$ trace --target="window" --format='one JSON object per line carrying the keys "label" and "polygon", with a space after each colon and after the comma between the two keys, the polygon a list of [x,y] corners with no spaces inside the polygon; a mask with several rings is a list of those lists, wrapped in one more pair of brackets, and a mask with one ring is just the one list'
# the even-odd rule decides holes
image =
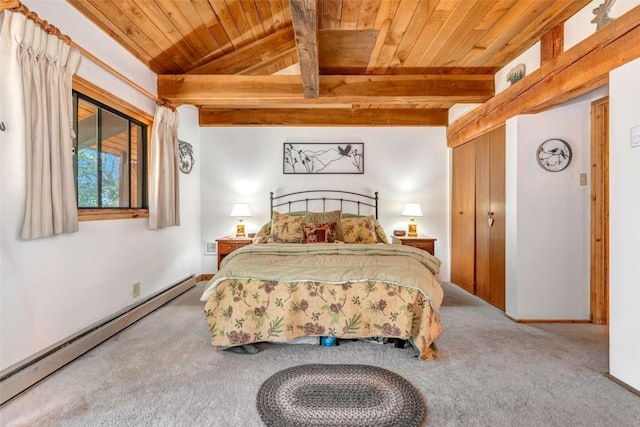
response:
{"label": "window", "polygon": [[74,129],[76,136],[74,141],[75,151],[75,163],[76,191],[80,220],[126,218],[148,216],[147,205],[147,178],[148,124],[142,122],[74,89],[73,96]]}

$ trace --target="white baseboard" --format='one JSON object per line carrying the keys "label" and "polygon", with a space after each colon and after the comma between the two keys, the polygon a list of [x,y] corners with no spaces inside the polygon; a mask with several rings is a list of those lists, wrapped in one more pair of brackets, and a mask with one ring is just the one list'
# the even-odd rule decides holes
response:
{"label": "white baseboard", "polygon": [[195,276],[191,276],[143,300],[116,313],[108,318],[94,324],[22,362],[7,369],[0,374],[0,405],[1,405],[62,367],[158,308],[195,286],[196,282]]}

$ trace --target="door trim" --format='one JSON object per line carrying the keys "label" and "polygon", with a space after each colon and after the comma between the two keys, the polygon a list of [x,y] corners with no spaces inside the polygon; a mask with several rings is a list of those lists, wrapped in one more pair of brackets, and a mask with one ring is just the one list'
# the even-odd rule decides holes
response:
{"label": "door trim", "polygon": [[591,261],[590,266],[590,315],[592,323],[607,325],[609,320],[609,197],[608,188],[609,176],[609,98],[605,97],[591,102],[591,198],[590,215],[591,219],[590,234]]}

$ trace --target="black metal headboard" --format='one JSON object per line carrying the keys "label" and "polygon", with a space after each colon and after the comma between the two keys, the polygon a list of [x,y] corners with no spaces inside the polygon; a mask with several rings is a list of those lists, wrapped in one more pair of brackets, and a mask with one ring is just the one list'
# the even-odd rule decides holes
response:
{"label": "black metal headboard", "polygon": [[272,218],[274,209],[284,206],[288,206],[288,212],[291,212],[293,208],[306,211],[310,210],[310,202],[321,202],[323,212],[326,211],[327,201],[334,202],[339,202],[340,211],[347,206],[354,208],[356,214],[361,214],[361,206],[372,208],[375,213],[375,218],[378,219],[378,192],[374,192],[374,196],[353,192],[338,190],[310,190],[296,192],[275,196],[273,192],[270,193],[270,214]]}

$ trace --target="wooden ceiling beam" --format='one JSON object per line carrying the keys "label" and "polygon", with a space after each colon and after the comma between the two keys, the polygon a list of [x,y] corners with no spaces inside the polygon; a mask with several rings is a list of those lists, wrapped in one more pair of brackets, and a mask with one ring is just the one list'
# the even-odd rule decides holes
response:
{"label": "wooden ceiling beam", "polygon": [[319,94],[319,71],[318,48],[318,27],[317,0],[289,0],[292,20],[295,33],[295,39],[297,47],[301,73],[304,94],[305,98],[318,98]]}
{"label": "wooden ceiling beam", "polygon": [[294,109],[290,108],[242,109],[223,109],[201,108],[199,112],[199,126],[446,126],[448,119],[448,109],[360,109],[334,108]]}
{"label": "wooden ceiling beam", "polygon": [[242,101],[243,100],[276,99],[297,100],[303,99],[301,81],[300,76],[290,75],[251,76],[239,75],[158,75],[157,81],[159,98],[164,99],[170,99],[179,104],[207,104],[221,99]]}
{"label": "wooden ceiling beam", "polygon": [[326,97],[346,97],[354,95],[368,95],[382,97],[391,97],[434,96],[491,97],[495,93],[494,89],[495,81],[493,75],[472,74],[458,75],[425,74],[421,75],[334,75],[320,76],[320,95]]}
{"label": "wooden ceiling beam", "polygon": [[449,147],[458,146],[502,125],[507,119],[522,114],[536,113],[552,107],[607,84],[609,71],[640,57],[640,6],[638,6],[565,52],[543,64],[536,70],[505,90],[451,124],[447,130],[447,143]]}
{"label": "wooden ceiling beam", "polygon": [[214,74],[229,74],[246,73],[247,69],[259,67],[265,63],[270,63],[284,55],[288,55],[290,50],[296,48],[293,27],[288,26],[266,37],[198,67],[186,74],[195,74],[199,75]]}
{"label": "wooden ceiling beam", "polygon": [[242,105],[266,103],[282,104],[287,103],[319,104],[328,103],[361,103],[365,104],[406,103],[410,104],[440,101],[467,103],[483,102],[494,96],[494,76],[490,75],[449,74],[445,75],[339,75],[319,76],[319,98],[304,98],[300,76],[282,75],[256,76],[232,75],[158,75],[158,97],[174,104],[215,105]]}

